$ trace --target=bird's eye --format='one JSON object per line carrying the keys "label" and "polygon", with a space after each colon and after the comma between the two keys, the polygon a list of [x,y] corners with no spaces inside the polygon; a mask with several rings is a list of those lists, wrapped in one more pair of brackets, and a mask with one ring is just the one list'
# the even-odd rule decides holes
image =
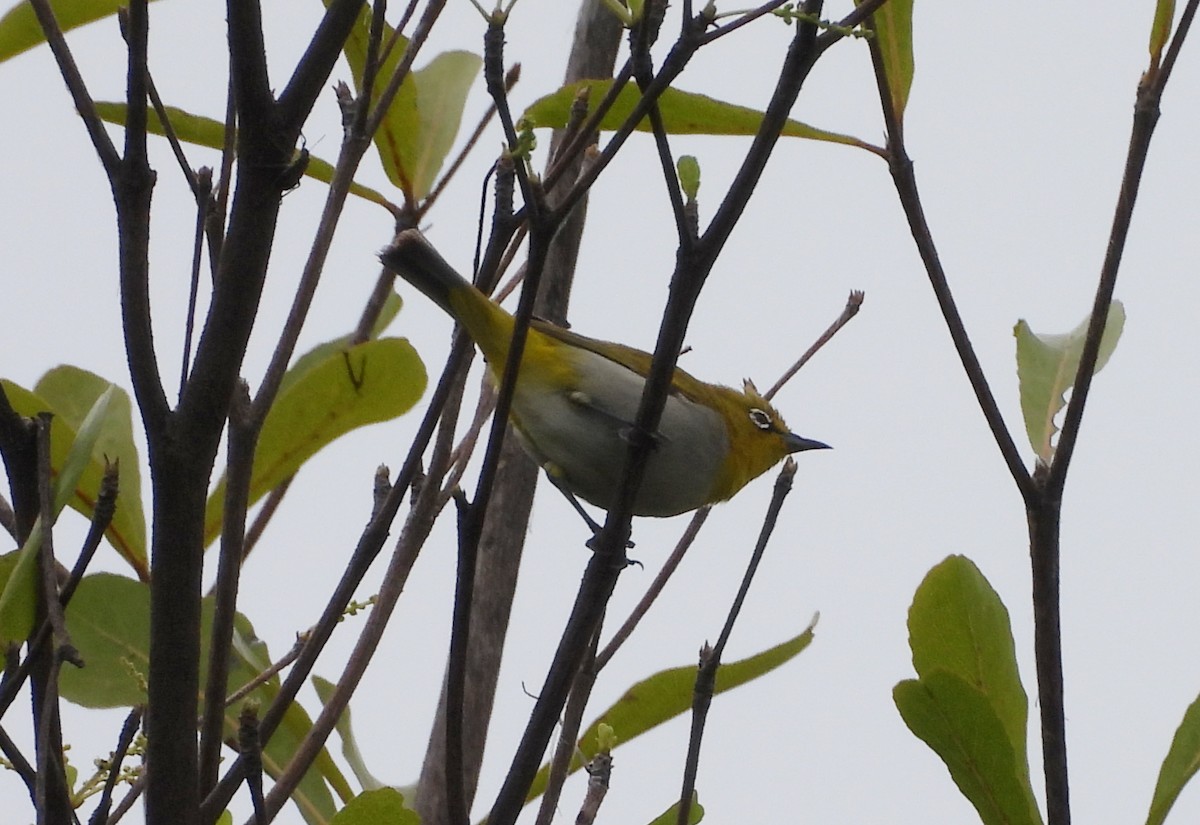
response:
{"label": "bird's eye", "polygon": [[761,430],[768,431],[772,428],[772,420],[769,414],[760,409],[752,408],[749,412],[749,417],[753,424]]}

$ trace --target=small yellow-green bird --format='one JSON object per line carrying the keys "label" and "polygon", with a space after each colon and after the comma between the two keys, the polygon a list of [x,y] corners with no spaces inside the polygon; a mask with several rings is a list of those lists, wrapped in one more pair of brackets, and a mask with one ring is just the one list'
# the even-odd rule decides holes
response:
{"label": "small yellow-green bird", "polygon": [[[627,434],[632,428],[652,359],[651,354],[619,344],[588,338],[537,319],[530,325],[509,416],[527,451],[560,489],[606,510],[616,505],[627,449]],[[791,453],[829,447],[824,443],[792,434],[772,406],[747,381],[743,391],[704,382],[677,368],[660,422],[656,442],[634,505],[634,515],[668,517],[726,500]],[[402,231],[380,257],[383,262],[458,321],[481,350],[495,381],[501,380],[515,323],[514,317],[456,272],[416,229]],[[594,528],[595,523],[571,500]]]}

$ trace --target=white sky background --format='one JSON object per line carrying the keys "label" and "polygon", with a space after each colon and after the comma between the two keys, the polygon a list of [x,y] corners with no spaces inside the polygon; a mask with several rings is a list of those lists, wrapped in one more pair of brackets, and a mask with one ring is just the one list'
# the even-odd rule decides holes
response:
{"label": "white sky background", "polygon": [[[1022,505],[958,364],[881,159],[851,148],[785,139],[711,278],[691,324],[685,368],[708,381],[770,383],[837,314],[851,288],[867,291],[862,313],[776,399],[793,430],[832,443],[836,450],[799,456],[800,473],[726,658],[741,658],[797,633],[820,610],[814,645],[782,669],[713,703],[697,786],[710,823],[976,821],[936,756],[906,730],[890,698],[893,684],[912,675],[905,620],[912,593],[928,569],[952,552],[971,556],[1009,605],[1032,720],[1036,720],[1028,559]],[[1161,761],[1183,712],[1200,690],[1200,663],[1191,640],[1197,621],[1195,388],[1199,370],[1192,323],[1200,296],[1197,223],[1199,43],[1192,40],[1170,81],[1117,291],[1129,314],[1123,341],[1094,386],[1067,489],[1063,526],[1063,622],[1073,811],[1078,822],[1143,821]],[[992,3],[917,4],[916,73],[905,126],[927,213],[968,328],[1007,421],[1032,462],[1019,415],[1012,326],[1025,317],[1037,332],[1067,332],[1087,314],[1108,235],[1154,3],[1052,3],[1004,11]],[[103,172],[44,48],[0,65],[6,126],[0,133],[6,196],[0,203],[0,241],[6,262],[0,306],[0,374],[29,387],[51,366],[71,362],[129,386],[119,322],[113,207]],[[240,605],[277,657],[315,619],[369,512],[372,471],[380,461],[398,469],[423,406],[401,420],[355,433],[318,456],[302,473],[245,571]],[[570,314],[575,330],[652,349],[673,258],[675,233],[649,138],[639,135],[595,187]],[[352,705],[360,745],[375,774],[398,785],[415,781],[441,679],[454,576],[452,517],[445,517],[422,555],[381,649]],[[602,677],[588,719],[656,669],[693,662],[699,645],[716,637],[770,497],[773,472],[718,509],[656,609]],[[475,816],[486,814],[542,679],[586,561],[585,533],[563,500],[539,490]],[[151,69],[166,102],[218,118],[224,109],[223,8],[196,0],[171,0],[151,7]],[[152,252],[155,329],[165,377],[177,374],[194,207],[164,141],[154,141],[157,172]],[[370,203],[349,203],[301,349],[349,331],[378,271],[375,254],[390,238],[390,216]],[[677,795],[688,734],[684,717],[620,749],[601,822],[647,823]],[[846,41],[821,60],[792,113],[798,119],[881,143],[883,132],[865,44]],[[791,29],[764,20],[702,53],[679,86],[755,107],[765,103]],[[326,187],[308,179],[284,203],[270,278],[245,373],[255,387],[306,253]],[[509,22],[507,59],[524,65],[515,111],[560,83],[576,4],[521,0]],[[480,178],[501,140],[494,127],[430,218],[429,237],[462,270],[470,265]],[[115,20],[69,35],[96,98],[121,98],[125,72]],[[274,85],[281,87],[320,12],[320,3],[266,2]],[[623,574],[609,616],[624,616],[687,520],[635,521],[636,556],[648,567]],[[700,158],[702,226],[710,218],[747,141],[688,137],[672,147]],[[448,346],[449,319],[405,285],[406,306],[390,332],[410,337],[435,372]],[[72,758],[81,767],[112,749],[121,716],[65,710]],[[465,0],[452,0],[430,49],[481,49],[482,22]],[[341,136],[332,94],[326,93],[304,132],[312,153],[333,161]],[[345,621],[320,674],[335,679],[363,620]],[[0,774],[0,810],[29,810],[25,789],[12,774]],[[1178,823],[1200,816],[1200,792],[1188,789],[1175,810]],[[584,782],[571,779],[559,816],[572,822]],[[359,180],[386,190],[379,164],[369,156]],[[1031,723],[1031,772],[1040,787],[1040,745]],[[479,83],[465,118],[470,126],[486,102]],[[215,154],[190,149],[191,163],[216,165]],[[109,550],[96,569],[125,569]],[[72,514],[63,535],[82,534],[82,519]],[[19,706],[4,721],[21,738]],[[381,560],[359,597],[376,591]],[[849,3],[830,3],[825,16],[842,17]],[[279,821],[302,821],[290,806]]]}

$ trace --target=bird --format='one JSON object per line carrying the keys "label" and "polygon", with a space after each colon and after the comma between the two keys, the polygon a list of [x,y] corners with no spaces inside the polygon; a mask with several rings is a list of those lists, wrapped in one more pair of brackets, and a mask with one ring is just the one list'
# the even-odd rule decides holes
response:
{"label": "bird", "polygon": [[[621,344],[590,338],[537,318],[529,326],[509,415],[524,448],[595,531],[600,527],[577,502],[576,496],[607,512],[618,504],[629,439],[653,357],[649,353]],[[828,444],[791,433],[778,413],[748,379],[741,390],[705,382],[676,367],[641,486],[633,502],[633,516],[669,517],[730,499],[746,485],[792,453],[829,448]],[[382,262],[458,322],[482,353],[494,382],[501,382],[515,325],[515,317],[457,272],[417,229],[405,229],[379,254]]]}

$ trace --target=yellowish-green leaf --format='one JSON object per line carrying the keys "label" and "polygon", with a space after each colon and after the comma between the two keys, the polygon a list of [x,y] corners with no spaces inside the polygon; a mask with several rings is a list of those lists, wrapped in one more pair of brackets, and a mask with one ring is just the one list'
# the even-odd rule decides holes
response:
{"label": "yellowish-green leaf", "polygon": [[406,807],[403,795],[393,788],[387,787],[364,791],[349,802],[332,820],[331,825],[419,825],[420,819],[414,811]]}
{"label": "yellowish-green leaf", "polygon": [[[350,706],[346,705],[334,726],[342,742],[342,754],[364,790],[375,790],[387,786],[370,772],[359,749],[353,732]],[[335,689],[335,684],[319,676],[314,675],[311,680],[319,698],[323,704],[327,705]]]}
{"label": "yellowish-green leaf", "polygon": [[[623,745],[655,727],[690,710],[697,669],[694,665],[663,670],[629,688],[621,698],[601,714],[581,736],[569,770],[574,772],[596,755],[600,724],[609,725],[616,737],[619,745]],[[811,643],[816,620],[815,616],[806,629],[791,639],[745,659],[722,665],[717,672],[714,693],[719,694],[766,674],[795,657]],[[548,776],[548,766],[542,766],[532,783],[527,799],[532,799],[544,792]]]}
{"label": "yellowish-green leaf", "polygon": [[697,159],[690,155],[683,155],[677,162],[677,171],[682,191],[688,200],[693,200],[697,197],[701,179],[701,170]]}
{"label": "yellowish-green leaf", "polygon": [[[653,820],[649,825],[677,825],[679,804],[677,801],[662,814]],[[703,820],[704,810],[698,801],[698,794],[693,790],[688,819],[689,825],[696,825]]]}
{"label": "yellowish-green leaf", "polygon": [[[1068,334],[1035,334],[1025,320],[1020,320],[1014,327],[1021,406],[1030,442],[1040,460],[1048,466],[1054,455],[1053,436],[1059,431],[1054,419],[1066,404],[1065,394],[1074,384],[1090,319],[1090,316]],[[1126,316],[1122,303],[1115,300],[1110,307],[1095,368],[1097,373],[1106,365],[1118,342],[1124,326]]]}
{"label": "yellowish-green leaf", "polygon": [[[458,131],[467,93],[481,65],[481,58],[469,52],[453,51],[439,55],[424,68],[413,72],[404,79],[374,139],[384,170],[393,184],[403,191],[411,203],[419,202],[428,194]],[[371,8],[363,9],[343,48],[350,66],[356,89],[361,91],[371,24]],[[377,102],[387,80],[403,58],[409,40],[399,36],[383,63],[372,87],[372,105]],[[394,30],[385,24],[382,40],[385,44],[392,41]]]}
{"label": "yellowish-green leaf", "polygon": [[32,557],[21,567],[20,562],[26,557],[20,548],[0,556],[0,593],[9,593],[0,610],[0,645],[20,644],[32,634],[36,605],[36,568],[32,563]]}
{"label": "yellowish-green leaf", "polygon": [[1182,790],[1200,768],[1200,697],[1188,707],[1176,732],[1168,753],[1161,766],[1146,825],[1162,825]]}
{"label": "yellowish-green leaf", "polygon": [[[657,100],[666,130],[673,134],[737,135],[746,136],[756,134],[762,119],[762,113],[751,108],[725,102],[700,94],[669,89]],[[589,103],[593,107],[604,98],[612,84],[613,80],[584,80],[566,86],[536,101],[525,110],[523,118],[537,127],[558,128],[566,126],[572,105],[580,89],[587,87],[589,91]],[[820,129],[789,119],[780,133],[784,136],[819,140],[859,147],[883,156],[884,150],[853,137]],[[640,99],[640,91],[628,83],[620,92],[613,106],[601,120],[600,129],[615,130],[631,115]],[[636,128],[642,131],[649,131],[649,121],[644,117]]]}
{"label": "yellowish-green leaf", "polygon": [[1149,51],[1151,59],[1151,65],[1156,68],[1159,66],[1162,52],[1170,34],[1175,8],[1175,0],[1157,0],[1149,44]]}
{"label": "yellowish-green leaf", "polygon": [[[123,389],[115,388],[98,440],[68,504],[87,518],[92,517],[105,467],[105,458],[120,462],[118,505],[105,537],[142,579],[149,578],[145,521],[141,497],[140,462],[132,437],[131,399]],[[31,417],[44,410],[55,414],[51,424],[51,470],[56,477],[61,473],[68,453],[86,414],[103,392],[113,385],[100,377],[76,367],[61,366],[49,371],[39,382],[34,393],[6,381],[2,382],[14,409],[23,416]]]}
{"label": "yellowish-green leaf", "polygon": [[[361,426],[391,420],[408,411],[420,398],[427,382],[423,363],[406,339],[386,338],[369,341],[347,349],[339,341],[320,345],[313,354],[300,358],[283,380],[278,395],[264,423],[258,442],[250,489],[250,505],[295,473],[309,458],[338,437]],[[223,516],[225,482],[223,478],[208,499],[205,524],[205,542],[210,543],[219,533]]]}
{"label": "yellowish-green leaf", "polygon": [[[224,144],[224,123],[214,119],[190,113],[176,107],[166,106],[165,110],[172,128],[181,142],[221,151]],[[104,121],[124,126],[128,109],[124,103],[107,102],[97,102],[96,107],[99,114]],[[308,177],[327,183],[332,181],[334,168],[331,164],[310,154],[304,173]],[[394,214],[398,208],[376,190],[353,182],[350,187],[351,194],[380,205]],[[147,129],[151,134],[164,135],[164,130],[156,111],[152,109],[148,113]]]}
{"label": "yellowish-green leaf", "polygon": [[[87,664],[86,669],[64,668],[61,675],[61,694],[71,702],[90,708],[129,706],[145,702],[145,684],[149,658],[149,585],[128,578],[102,573],[85,577],[68,607],[67,624],[73,640]],[[291,797],[308,823],[328,823],[336,810],[330,787],[345,801],[354,794],[327,751],[323,749]],[[295,703],[285,713],[282,721],[263,753],[263,766],[270,776],[279,776],[312,726],[310,717]],[[229,693],[250,681],[269,666],[271,659],[264,644],[255,638],[251,623],[242,615],[236,617],[234,653],[229,678]],[[211,636],[213,600],[207,597],[202,603],[201,626],[201,693],[197,699],[202,702]],[[279,691],[279,677],[274,675],[250,694],[248,700],[267,707]],[[230,741],[236,741],[240,703],[226,708],[224,736]]]}
{"label": "yellowish-green leaf", "polygon": [[[93,451],[103,429],[116,388],[110,385],[95,401],[82,422],[78,433],[70,444],[54,480],[52,512],[40,514],[21,548],[15,565],[9,574],[0,595],[0,640],[7,644],[21,640],[31,632],[37,597],[37,557],[42,544],[44,531],[53,527],[61,511],[75,495],[82,475],[92,462]],[[16,393],[9,393],[10,402]]]}
{"label": "yellowish-green leaf", "polygon": [[[23,0],[12,7],[0,20],[0,62],[12,57],[45,42],[45,36],[28,0]],[[94,21],[115,15],[120,8],[128,6],[128,0],[51,0],[50,4],[60,28],[65,32]],[[115,20],[113,26],[113,38],[118,38]]]}
{"label": "yellowish-green leaf", "polygon": [[[902,122],[914,74],[912,31],[913,0],[890,0],[874,12],[873,18],[878,45],[881,52],[892,104],[898,117]],[[862,1],[856,0],[856,6]]]}
{"label": "yellowish-green leaf", "polygon": [[95,500],[91,485],[96,470],[103,470],[105,461],[116,462],[119,468],[119,490],[116,510],[106,536],[142,579],[148,577],[145,518],[141,493],[141,461],[133,436],[132,402],[127,392],[99,376],[74,366],[64,365],[50,370],[39,381],[34,390],[37,395],[51,404],[54,412],[72,428],[81,429],[84,418],[97,399],[112,387],[113,393],[109,409],[92,453],[93,464],[81,478],[80,490],[69,504],[90,519],[94,511]]}
{"label": "yellowish-green leaf", "polygon": [[478,55],[465,51],[448,51],[438,55],[427,65],[413,74],[417,89],[417,111],[419,118],[419,136],[414,157],[409,160],[415,198],[422,199],[430,192],[458,133],[468,93],[479,71],[482,61]]}

